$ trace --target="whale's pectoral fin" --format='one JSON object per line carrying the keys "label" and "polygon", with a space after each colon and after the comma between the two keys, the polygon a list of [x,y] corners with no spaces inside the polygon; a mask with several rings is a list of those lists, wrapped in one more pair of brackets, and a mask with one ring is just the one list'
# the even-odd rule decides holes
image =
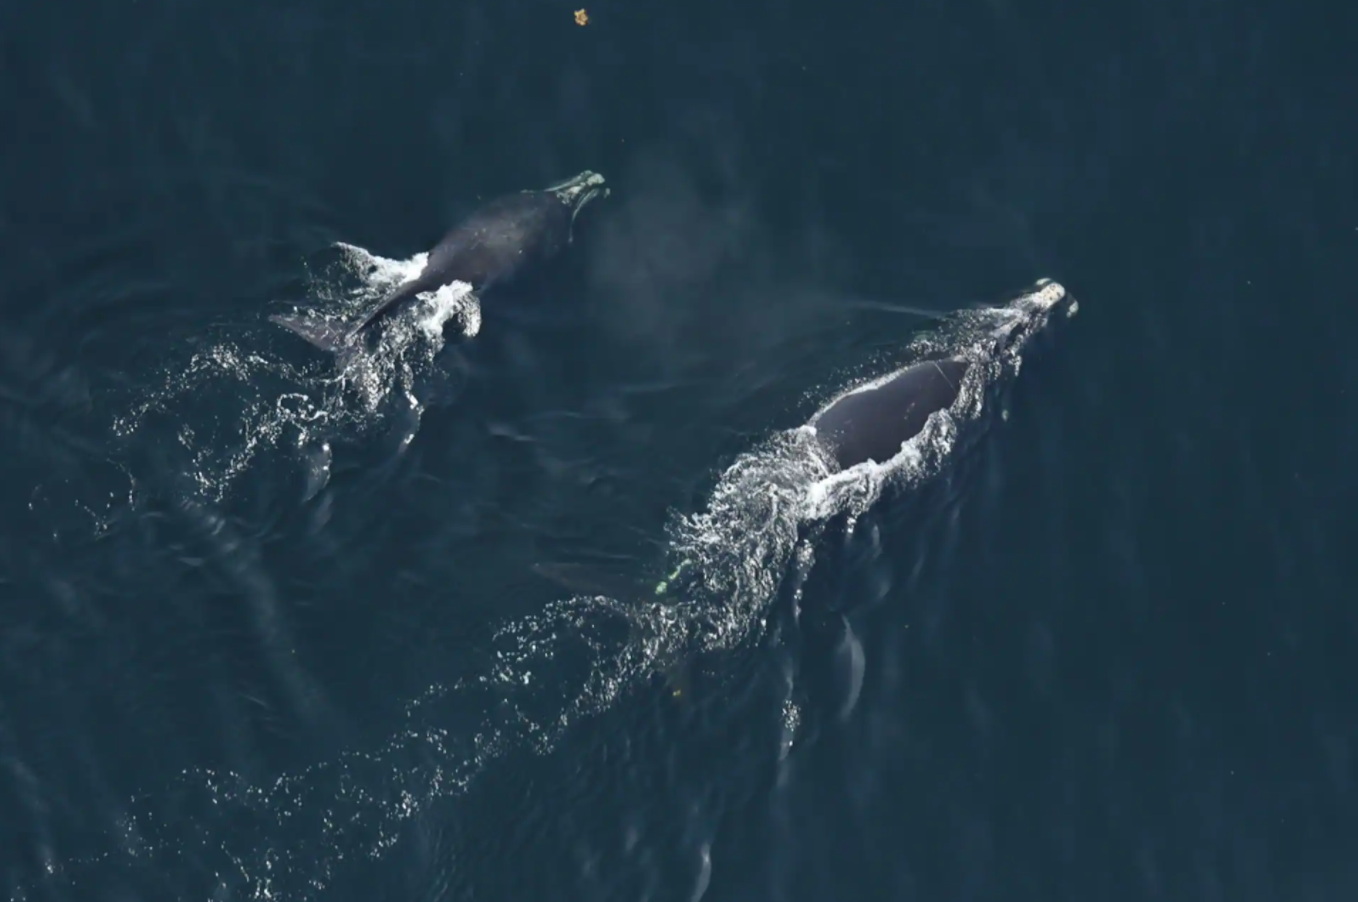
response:
{"label": "whale's pectoral fin", "polygon": [[350,343],[349,328],[339,322],[330,321],[302,314],[289,315],[275,314],[268,317],[270,321],[298,335],[316,347],[329,352],[338,353]]}

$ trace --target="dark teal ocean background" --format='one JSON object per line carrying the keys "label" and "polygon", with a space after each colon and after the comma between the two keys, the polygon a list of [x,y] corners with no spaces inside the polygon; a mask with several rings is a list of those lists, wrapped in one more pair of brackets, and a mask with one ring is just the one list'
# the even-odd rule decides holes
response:
{"label": "dark teal ocean background", "polygon": [[[0,892],[9,900],[779,900],[1334,902],[1358,900],[1358,365],[1354,361],[1358,215],[1355,17],[1343,4],[1242,2],[793,4],[588,0],[589,25],[576,26],[570,2],[316,0],[4,0],[0,13]],[[613,635],[566,643],[571,589],[533,569],[548,562],[590,584],[653,579],[677,515],[704,509],[732,463],[931,326],[931,314],[998,302],[1044,275],[1067,285],[1082,309],[1021,371],[1001,418],[954,468],[817,540],[810,574],[772,573],[778,589],[741,639],[654,674],[607,669]],[[582,213],[573,248],[543,283],[485,310],[483,329],[416,374],[423,411],[334,428],[329,482],[283,436],[259,437],[326,361],[264,318],[316,294],[339,241],[403,261],[483,200],[587,170],[605,174],[613,194]]]}

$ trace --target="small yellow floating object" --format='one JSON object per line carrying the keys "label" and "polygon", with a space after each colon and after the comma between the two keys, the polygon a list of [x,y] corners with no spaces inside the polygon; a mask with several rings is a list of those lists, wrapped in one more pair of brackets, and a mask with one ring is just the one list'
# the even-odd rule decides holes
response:
{"label": "small yellow floating object", "polygon": [[588,24],[589,20],[587,10],[582,8],[575,11],[574,16],[575,23],[579,26],[584,26]]}

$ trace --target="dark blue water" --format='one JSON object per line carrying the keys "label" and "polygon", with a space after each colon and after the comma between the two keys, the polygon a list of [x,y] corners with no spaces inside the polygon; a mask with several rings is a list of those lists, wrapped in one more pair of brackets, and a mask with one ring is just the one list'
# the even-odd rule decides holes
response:
{"label": "dark blue water", "polygon": [[[1218,3],[825,5],[604,3],[577,27],[569,3],[184,2],[0,5],[0,717],[0,884],[16,899],[1341,900],[1358,892],[1358,622],[1354,576],[1358,370],[1352,359],[1358,226],[1351,19],[1340,7]],[[1061,280],[1082,309],[1024,361],[1003,398],[940,471],[858,510],[791,525],[777,504],[808,487],[771,445],[846,384],[889,367],[941,314],[999,302],[1043,276]],[[353,301],[364,289],[335,245],[406,262],[485,198],[560,181],[586,168],[606,175],[613,194],[582,213],[573,247],[542,282],[484,304],[478,335],[406,336],[359,393],[336,386],[334,364],[264,319],[269,313]],[[649,596],[679,547],[707,540],[713,584],[665,610]]]}

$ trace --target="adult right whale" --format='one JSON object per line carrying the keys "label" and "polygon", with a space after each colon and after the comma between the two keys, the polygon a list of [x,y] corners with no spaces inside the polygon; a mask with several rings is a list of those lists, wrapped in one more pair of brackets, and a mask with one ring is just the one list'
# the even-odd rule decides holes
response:
{"label": "adult right whale", "polygon": [[[902,453],[906,445],[924,431],[932,414],[952,410],[962,393],[964,380],[972,366],[993,364],[1009,352],[1020,352],[1045,329],[1054,313],[1063,310],[1067,318],[1077,313],[1078,305],[1061,284],[1045,278],[1001,308],[987,308],[1003,316],[1001,323],[975,344],[946,356],[921,360],[842,393],[817,410],[802,427],[824,455],[831,470],[841,472],[869,463],[886,464]],[[673,596],[680,576],[693,571],[692,562],[684,559],[654,586],[655,596]],[[538,565],[537,572],[564,584],[584,585],[578,574],[558,565]]]}
{"label": "adult right whale", "polygon": [[[803,580],[814,556],[802,556],[828,519],[876,499],[874,464],[925,476],[953,452],[962,425],[977,423],[995,389],[1002,393],[1036,341],[1058,315],[1073,316],[1078,306],[1060,284],[1044,279],[1003,306],[980,308],[958,316],[950,333],[918,342],[931,354],[874,381],[839,392],[800,425],[780,431],[778,439],[739,457],[720,476],[703,511],[679,517],[670,527],[662,564],[645,566],[640,573],[618,573],[612,563],[536,562],[531,567],[539,575],[626,618],[630,661],[665,676],[676,696],[682,696],[695,650],[723,648],[770,623],[769,608],[793,566]],[[939,443],[925,441],[933,416],[951,416],[953,428],[938,433]],[[862,656],[846,620],[841,649]],[[849,695],[849,708],[861,687],[861,659]]]}
{"label": "adult right whale", "polygon": [[[963,380],[975,360],[961,355],[917,362],[877,380],[844,393],[812,416],[807,425],[813,430],[818,443],[843,470],[868,462],[885,463],[900,453],[904,444],[919,434],[932,414],[951,408],[959,396]],[[1009,348],[1020,347],[1045,326],[1052,311],[1068,301],[1068,315],[1075,311],[1074,302],[1059,283],[1044,279],[1037,283],[1031,293],[1024,294],[1006,306],[1014,315],[992,332],[987,358],[995,358]]]}
{"label": "adult right whale", "polygon": [[[886,465],[902,454],[906,445],[924,432],[932,415],[948,411],[966,421],[975,415],[955,410],[972,367],[983,367],[982,384],[1001,384],[991,376],[985,376],[983,370],[1012,355],[1023,355],[1032,341],[1047,330],[1050,319],[1062,312],[1067,319],[1078,311],[1077,303],[1060,283],[1044,278],[1002,307],[988,307],[979,312],[995,317],[996,327],[980,331],[948,354],[920,360],[870,382],[842,392],[814,412],[804,424],[790,431],[810,435],[810,445],[818,461],[815,479],[871,463]],[[580,594],[630,598],[648,594],[669,600],[684,595],[684,576],[702,570],[689,557],[683,557],[647,592],[629,576],[619,576],[585,563],[537,562],[531,568],[541,576]],[[771,488],[756,476],[744,490]],[[739,542],[718,542],[710,547],[739,546]],[[743,472],[758,473],[758,467]]]}
{"label": "adult right whale", "polygon": [[304,315],[270,315],[269,320],[297,334],[320,349],[336,352],[350,345],[375,324],[414,300],[419,294],[436,290],[459,280],[479,292],[507,282],[526,271],[549,261],[573,241],[573,224],[581,209],[593,199],[610,195],[603,176],[587,170],[569,179],[541,190],[525,190],[493,199],[449,231],[430,251],[421,274],[400,285],[357,320],[346,325]]}

